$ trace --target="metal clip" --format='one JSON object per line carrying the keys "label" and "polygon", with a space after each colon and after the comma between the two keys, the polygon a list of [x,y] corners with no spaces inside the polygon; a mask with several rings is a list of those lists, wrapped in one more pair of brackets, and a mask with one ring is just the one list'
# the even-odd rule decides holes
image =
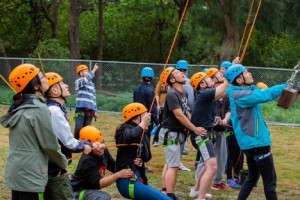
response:
{"label": "metal clip", "polygon": [[294,68],[294,70],[291,77],[287,82],[287,85],[289,90],[292,89],[292,88],[295,84],[295,80],[296,76],[300,71],[300,61]]}
{"label": "metal clip", "polygon": [[143,144],[138,144],[137,147],[138,145],[137,152],[137,157],[141,157],[142,150]]}

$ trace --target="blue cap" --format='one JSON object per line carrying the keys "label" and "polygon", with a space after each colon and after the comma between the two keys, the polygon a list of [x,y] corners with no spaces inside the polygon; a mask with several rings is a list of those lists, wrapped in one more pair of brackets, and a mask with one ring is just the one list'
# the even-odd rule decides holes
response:
{"label": "blue cap", "polygon": [[188,70],[188,65],[187,61],[183,60],[179,60],[176,65],[176,69],[181,70]]}
{"label": "blue cap", "polygon": [[152,68],[150,67],[144,67],[141,72],[141,77],[154,77],[154,72]]}
{"label": "blue cap", "polygon": [[238,76],[246,69],[243,65],[239,64],[234,64],[236,65],[233,65],[230,67],[225,71],[225,75],[224,75],[227,81],[227,82],[231,84],[236,78]]}
{"label": "blue cap", "polygon": [[202,71],[203,73],[207,72],[205,71],[208,70],[208,68],[204,68]]}
{"label": "blue cap", "polygon": [[223,61],[220,66],[225,68],[228,69],[231,65],[232,67],[232,63],[229,61]]}

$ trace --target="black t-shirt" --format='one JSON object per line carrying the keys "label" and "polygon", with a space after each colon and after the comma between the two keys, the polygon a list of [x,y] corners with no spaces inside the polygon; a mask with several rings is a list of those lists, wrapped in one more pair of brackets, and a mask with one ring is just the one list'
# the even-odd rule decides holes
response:
{"label": "black t-shirt", "polygon": [[229,112],[230,112],[230,102],[228,97],[220,99],[216,101],[215,102],[215,116],[219,116],[220,114],[221,119],[224,119],[226,113]]}
{"label": "black t-shirt", "polygon": [[201,90],[197,93],[195,106],[192,114],[191,121],[196,127],[213,128],[215,109],[215,103],[214,101],[216,90],[215,88],[206,88],[208,89]]}
{"label": "black t-shirt", "polygon": [[175,89],[176,88],[171,87],[169,91],[167,93],[166,99],[163,111],[163,118],[162,127],[164,127],[176,129],[182,129],[186,127],[181,124],[181,123],[176,117],[173,112],[173,110],[180,108],[185,116],[187,116],[188,112],[187,96],[185,91],[182,93]]}
{"label": "black t-shirt", "polygon": [[92,151],[91,153],[86,155],[82,155],[80,159],[74,174],[72,175],[71,184],[74,192],[75,191],[80,191],[84,189],[94,189],[98,190],[100,189],[100,185],[99,183],[100,179],[104,177],[106,169],[114,173],[116,172],[116,165],[115,161],[112,157],[108,150],[109,149],[105,149],[103,155],[99,156],[95,155]]}

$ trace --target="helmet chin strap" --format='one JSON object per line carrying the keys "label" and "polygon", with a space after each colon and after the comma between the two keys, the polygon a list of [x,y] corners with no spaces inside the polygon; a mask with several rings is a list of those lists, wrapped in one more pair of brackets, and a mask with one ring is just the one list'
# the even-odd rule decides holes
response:
{"label": "helmet chin strap", "polygon": [[187,82],[186,81],[180,82],[176,80],[176,78],[174,78],[175,80],[175,84],[176,83],[183,85]]}
{"label": "helmet chin strap", "polygon": [[247,84],[245,79],[243,73],[241,74],[244,81],[245,82],[241,85],[245,85],[248,86],[252,84]]}
{"label": "helmet chin strap", "polygon": [[[49,98],[54,98],[52,99],[59,98],[63,99],[66,104],[67,102],[67,101],[65,97],[63,97],[63,92],[60,84],[58,83],[61,93],[60,96],[57,97],[47,96]],[[51,85],[51,87],[52,87],[52,86]],[[49,89],[50,89],[50,88],[49,87]]]}
{"label": "helmet chin strap", "polygon": [[215,76],[213,77],[216,78],[218,82],[216,83],[224,83],[222,82]]}

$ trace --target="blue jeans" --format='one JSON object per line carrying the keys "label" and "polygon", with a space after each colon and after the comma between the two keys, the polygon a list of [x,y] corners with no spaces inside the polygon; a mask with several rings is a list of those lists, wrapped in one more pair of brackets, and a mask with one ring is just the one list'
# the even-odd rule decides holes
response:
{"label": "blue jeans", "polygon": [[79,131],[80,131],[82,127],[89,125],[91,125],[91,124],[95,111],[91,110],[86,110],[83,108],[76,108],[75,113],[75,120],[74,137],[77,139],[79,139]]}
{"label": "blue jeans", "polygon": [[[140,181],[140,174],[138,170],[136,172],[137,179],[134,184],[134,198],[137,200],[171,200],[173,199],[169,197],[158,190],[142,183]],[[117,182],[117,186],[120,193],[123,197],[130,199],[129,194],[129,178],[125,179],[118,179]]]}
{"label": "blue jeans", "polygon": [[270,147],[261,147],[263,148],[258,148],[246,150],[244,150],[244,152],[247,158],[247,162],[248,168],[249,173],[242,187],[238,197],[238,200],[246,200],[258,180],[260,175],[262,175],[261,176],[263,180],[264,190],[265,196],[267,200],[277,200],[276,185],[276,180],[277,180],[273,159],[272,154],[270,150]]}

